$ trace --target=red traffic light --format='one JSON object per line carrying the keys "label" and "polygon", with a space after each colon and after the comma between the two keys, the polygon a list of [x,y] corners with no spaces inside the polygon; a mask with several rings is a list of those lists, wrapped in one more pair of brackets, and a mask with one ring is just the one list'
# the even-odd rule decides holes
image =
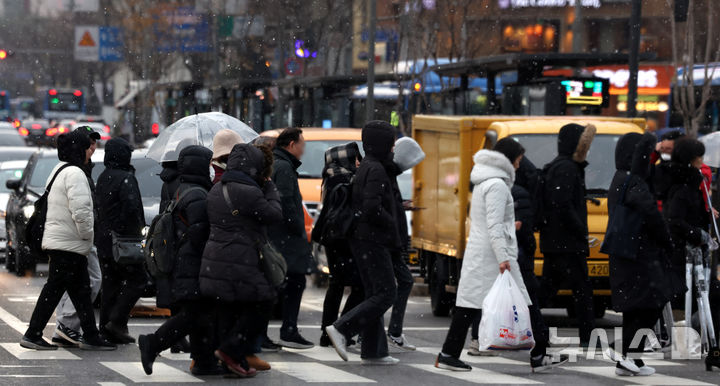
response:
{"label": "red traffic light", "polygon": [[74,90],[73,95],[79,97],[83,95],[82,91],[78,90]]}
{"label": "red traffic light", "polygon": [[159,129],[159,124],[157,123],[153,123],[151,126],[151,130],[153,135],[158,135],[160,130]]}
{"label": "red traffic light", "polygon": [[57,95],[57,90],[55,89],[50,89],[48,92],[49,95],[53,96]]}
{"label": "red traffic light", "polygon": [[0,60],[3,60],[7,58],[8,56],[8,52],[5,50],[0,50]]}

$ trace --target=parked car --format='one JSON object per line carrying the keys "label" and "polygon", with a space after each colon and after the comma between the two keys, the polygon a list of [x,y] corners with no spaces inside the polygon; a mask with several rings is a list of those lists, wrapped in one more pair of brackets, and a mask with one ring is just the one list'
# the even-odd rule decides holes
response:
{"label": "parked car", "polygon": [[6,129],[0,128],[0,147],[10,146],[13,147],[20,147],[27,146],[26,142],[17,130],[13,128],[11,129]]}
{"label": "parked car", "polygon": [[[6,216],[5,220],[8,236],[6,267],[9,271],[14,271],[23,276],[27,270],[34,270],[37,262],[30,252],[24,241],[25,228],[28,220],[33,213],[35,200],[41,195],[52,170],[59,162],[56,151],[47,149],[35,152],[30,159],[21,178],[7,181],[6,186],[11,191],[7,206]],[[158,176],[161,170],[160,165],[155,161],[145,158],[145,151],[135,151],[131,162],[135,168],[142,196],[145,212],[146,222],[149,223],[159,211],[160,195],[162,182]],[[93,157],[94,166],[92,176],[95,181],[104,169],[103,160],[105,153],[101,150],[97,150]]]}
{"label": "parked car", "polygon": [[[10,160],[0,162],[0,252],[6,252],[7,242],[7,237],[5,220],[6,216],[6,210],[11,191],[5,186],[6,181],[21,178],[28,161],[26,160]],[[3,253],[0,257],[0,261],[5,261],[5,254]]]}
{"label": "parked car", "polygon": [[110,134],[111,130],[109,126],[103,122],[91,121],[76,121],[68,126],[71,131],[79,127],[86,126],[90,127],[101,135],[101,139],[97,142],[100,147],[104,147],[105,142],[111,138]]}
{"label": "parked car", "polygon": [[29,120],[23,121],[18,129],[19,134],[26,139],[26,141],[29,145],[50,147],[54,145],[54,137],[58,135],[56,128],[54,131],[56,135],[47,135],[52,133],[49,120],[39,119],[35,119],[33,120]]}

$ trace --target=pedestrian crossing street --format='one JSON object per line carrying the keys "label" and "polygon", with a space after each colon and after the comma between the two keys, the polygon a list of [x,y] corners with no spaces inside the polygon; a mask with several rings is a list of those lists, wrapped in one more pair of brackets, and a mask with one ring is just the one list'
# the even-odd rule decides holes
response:
{"label": "pedestrian crossing street", "polygon": [[[660,360],[649,360],[649,364],[657,368],[658,374],[651,377],[620,378],[616,376],[611,361],[598,354],[595,360],[587,361],[579,354],[580,360],[544,374],[532,374],[528,362],[503,356],[485,357],[471,357],[464,354],[462,359],[473,366],[472,372],[452,372],[435,368],[432,363],[440,347],[419,347],[416,353],[392,353],[402,360],[400,365],[392,367],[361,367],[359,355],[351,353],[349,363],[342,362],[332,348],[316,347],[309,350],[286,350],[280,353],[266,353],[261,356],[271,363],[273,370],[258,375],[253,381],[261,381],[280,376],[289,378],[282,384],[313,383],[354,384],[363,383],[384,384],[382,375],[395,371],[410,371],[416,374],[415,380],[427,380],[434,384],[446,383],[535,385],[542,384],[554,384],[558,376],[573,374],[585,376],[599,384],[611,381],[629,385],[714,385],[693,379],[664,375],[662,371],[681,366],[686,366],[689,362]],[[223,381],[220,377],[204,378],[192,376],[187,369],[190,359],[188,354],[174,354],[164,351],[154,365],[154,375],[145,376],[138,358],[129,358],[137,353],[135,346],[128,346],[118,353],[124,360],[113,360],[113,353],[107,353],[94,363],[88,353],[76,350],[38,351],[22,349],[17,342],[0,343],[3,350],[16,359],[0,366],[0,385],[3,378],[35,378],[47,381],[66,376],[52,372],[70,361],[83,361],[84,366],[101,366],[111,371],[119,381],[93,383],[105,386],[116,386],[139,383],[166,383],[187,384]],[[548,374],[555,378],[548,379]]]}

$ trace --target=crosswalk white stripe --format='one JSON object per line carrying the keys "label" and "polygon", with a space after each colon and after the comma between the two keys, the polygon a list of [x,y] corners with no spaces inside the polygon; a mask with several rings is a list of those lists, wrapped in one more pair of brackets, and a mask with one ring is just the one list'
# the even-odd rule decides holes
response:
{"label": "crosswalk white stripe", "polygon": [[10,327],[22,334],[24,334],[27,328],[27,324],[22,322],[16,317],[4,309],[5,308],[0,307],[0,319]]}
{"label": "crosswalk white stripe", "polygon": [[18,374],[0,374],[0,378],[53,378],[66,377],[63,375],[38,375]]}
{"label": "crosswalk white stripe", "polygon": [[98,385],[101,386],[125,386],[125,384],[121,382],[98,382]]}
{"label": "crosswalk white stripe", "polygon": [[285,374],[299,379],[308,383],[376,383],[376,381],[357,375],[315,362],[271,362],[272,369],[279,371]]}
{"label": "crosswalk white stripe", "polygon": [[80,360],[81,358],[71,353],[70,351],[60,348],[56,350],[48,351],[34,350],[26,349],[20,346],[19,343],[0,343],[3,348],[18,359],[21,360]]}
{"label": "crosswalk white stripe", "polygon": [[495,372],[480,368],[473,368],[473,370],[469,372],[458,372],[439,369],[430,364],[409,364],[408,366],[439,375],[446,376],[465,381],[480,384],[542,384],[543,382],[536,381],[526,378]]}
{"label": "crosswalk white stripe", "polygon": [[203,383],[204,381],[180,370],[163,363],[155,362],[153,366],[153,375],[145,375],[142,365],[138,360],[134,362],[100,362],[100,364],[112,370],[136,383]]}
{"label": "crosswalk white stripe", "polygon": [[[332,347],[322,347],[316,346],[310,349],[303,350],[287,348],[283,348],[282,352],[283,351],[304,356],[308,358],[323,362],[343,361]],[[352,362],[360,362],[361,360],[360,356],[356,354],[352,353],[348,353],[349,361]]]}
{"label": "crosswalk white stripe", "polygon": [[712,386],[713,384],[702,382],[697,380],[677,377],[660,374],[657,373],[651,376],[622,377],[615,375],[615,366],[564,366],[563,369],[570,371],[574,371],[612,379],[619,381],[626,382],[630,384],[651,385],[669,385],[676,386],[685,385]]}
{"label": "crosswalk white stripe", "polygon": [[[517,365],[529,365],[529,360],[526,362],[521,361],[507,358],[500,356],[476,356],[476,357],[467,355],[466,350],[463,350],[460,357],[461,360],[468,363],[479,364],[494,364]],[[441,351],[441,348],[429,347],[418,347],[417,351],[426,353],[436,355]]]}

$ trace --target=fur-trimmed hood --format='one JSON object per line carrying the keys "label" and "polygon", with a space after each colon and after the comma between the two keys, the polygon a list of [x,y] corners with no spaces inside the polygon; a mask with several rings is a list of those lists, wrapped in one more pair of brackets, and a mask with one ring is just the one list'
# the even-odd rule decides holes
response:
{"label": "fur-trimmed hood", "polygon": [[471,181],[474,185],[478,185],[489,179],[496,178],[500,178],[506,183],[508,187],[512,187],[515,177],[515,171],[513,166],[504,154],[496,151],[483,149],[478,151],[473,157],[475,165],[472,170],[471,175]]}
{"label": "fur-trimmed hood", "polygon": [[574,162],[581,163],[585,162],[588,153],[592,142],[596,133],[596,128],[592,123],[585,126],[573,123],[562,126],[558,135],[558,155],[571,157]]}

